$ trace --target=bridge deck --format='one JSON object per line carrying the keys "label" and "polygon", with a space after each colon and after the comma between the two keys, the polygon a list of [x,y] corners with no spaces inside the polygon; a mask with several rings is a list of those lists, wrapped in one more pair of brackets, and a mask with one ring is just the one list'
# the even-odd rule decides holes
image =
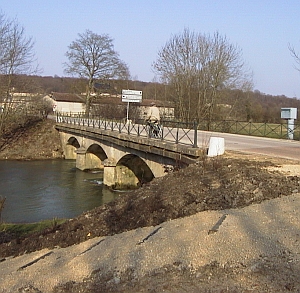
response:
{"label": "bridge deck", "polygon": [[181,144],[177,144],[165,141],[159,139],[149,138],[139,136],[131,134],[120,133],[116,131],[107,130],[85,126],[73,125],[65,123],[56,123],[56,129],[66,132],[81,135],[97,140],[101,140],[116,144],[125,147],[159,155],[163,156],[189,164],[194,162],[203,156],[203,149],[193,147]]}

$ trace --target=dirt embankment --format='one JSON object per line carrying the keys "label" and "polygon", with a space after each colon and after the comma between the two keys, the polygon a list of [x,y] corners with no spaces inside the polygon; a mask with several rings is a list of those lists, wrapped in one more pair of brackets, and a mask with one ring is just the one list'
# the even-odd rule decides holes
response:
{"label": "dirt embankment", "polygon": [[25,127],[21,127],[17,129],[12,133],[0,139],[0,160],[22,160],[45,159],[51,159],[62,158],[63,156],[59,134],[55,127],[55,121],[50,119],[46,119],[31,123]]}

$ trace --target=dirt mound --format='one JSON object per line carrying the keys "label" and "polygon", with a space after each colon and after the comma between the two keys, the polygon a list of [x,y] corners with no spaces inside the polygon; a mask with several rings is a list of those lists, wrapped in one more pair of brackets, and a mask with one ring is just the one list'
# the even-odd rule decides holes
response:
{"label": "dirt mound", "polygon": [[25,126],[14,129],[13,133],[6,135],[0,139],[0,159],[17,160],[47,159],[51,159],[62,158],[63,154],[59,134],[55,127],[55,120],[45,119],[43,120],[36,120],[31,123],[26,124]]}
{"label": "dirt mound", "polygon": [[44,248],[65,247],[84,241],[92,237],[110,235],[146,226],[154,226],[169,220],[187,216],[206,210],[218,210],[243,207],[255,203],[259,203],[265,200],[291,194],[300,190],[300,177],[281,173],[274,167],[279,167],[278,163],[270,160],[225,156],[205,160],[169,174],[164,177],[155,179],[151,182],[134,191],[121,194],[115,201],[87,212],[60,225],[23,239],[13,239],[4,235],[0,238],[7,240],[0,244],[0,256],[18,255],[26,252],[30,252]]}

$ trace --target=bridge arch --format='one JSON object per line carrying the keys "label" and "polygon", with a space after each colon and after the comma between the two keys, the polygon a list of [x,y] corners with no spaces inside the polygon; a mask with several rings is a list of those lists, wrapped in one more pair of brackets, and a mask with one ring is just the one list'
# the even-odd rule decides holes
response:
{"label": "bridge arch", "polygon": [[91,144],[87,149],[86,152],[94,155],[99,158],[102,162],[106,159],[108,158],[108,157],[103,148],[98,144],[94,143],[95,144]]}
{"label": "bridge arch", "polygon": [[129,186],[138,186],[144,183],[149,182],[155,177],[153,173],[147,164],[143,159],[136,155],[132,154],[126,154],[117,162],[116,167],[116,188],[120,187],[123,188]]}
{"label": "bridge arch", "polygon": [[82,170],[104,169],[103,163],[108,157],[106,153],[102,147],[98,144],[96,143],[92,143],[92,144],[84,146],[83,146],[76,151],[77,156],[76,161],[76,167]]}
{"label": "bridge arch", "polygon": [[67,141],[64,148],[64,155],[66,159],[76,159],[76,150],[80,148],[80,145],[76,137],[72,136],[67,140]]}

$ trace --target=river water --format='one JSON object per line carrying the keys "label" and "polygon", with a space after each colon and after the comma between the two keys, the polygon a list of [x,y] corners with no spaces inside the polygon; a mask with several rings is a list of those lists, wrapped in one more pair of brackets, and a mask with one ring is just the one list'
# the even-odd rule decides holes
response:
{"label": "river water", "polygon": [[27,223],[56,218],[72,218],[77,216],[83,212],[108,202],[112,200],[118,196],[117,192],[113,192],[103,186],[103,172],[93,173],[84,172],[75,168],[75,161],[67,160],[42,160],[40,161],[0,161],[0,197],[5,197],[6,199],[2,215],[2,221],[12,223]]}

